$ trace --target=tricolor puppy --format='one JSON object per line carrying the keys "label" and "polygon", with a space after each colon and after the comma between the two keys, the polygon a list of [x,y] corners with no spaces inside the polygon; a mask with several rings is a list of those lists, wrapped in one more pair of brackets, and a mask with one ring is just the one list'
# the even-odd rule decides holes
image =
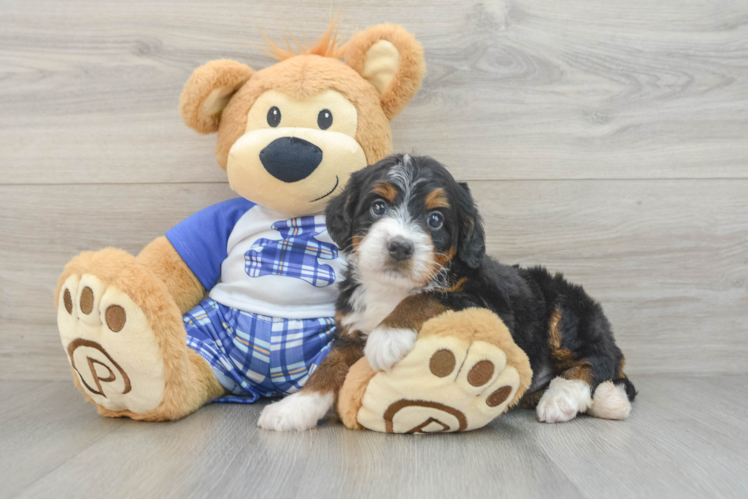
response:
{"label": "tricolor puppy", "polygon": [[275,430],[302,430],[314,426],[330,409],[351,365],[365,354],[373,369],[388,370],[412,349],[422,323],[444,311],[480,307],[491,309],[504,321],[518,346],[529,356],[534,376],[533,384],[520,402],[520,407],[536,407],[539,421],[560,422],[571,420],[580,412],[607,419],[625,419],[637,392],[623,372],[624,358],[616,343],[603,309],[578,286],[568,283],[560,274],[552,275],[542,267],[525,268],[504,265],[486,255],[482,222],[466,183],[457,183],[442,165],[430,158],[396,154],[353,174],[344,192],[329,203],[326,211],[328,231],[349,262],[337,305],[338,333],[331,352],[309,379],[303,390],[267,408],[262,417],[272,417]]}

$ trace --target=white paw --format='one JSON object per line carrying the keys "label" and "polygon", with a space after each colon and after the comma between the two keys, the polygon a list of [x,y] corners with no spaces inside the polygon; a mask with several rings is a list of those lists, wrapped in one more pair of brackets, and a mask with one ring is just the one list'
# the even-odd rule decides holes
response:
{"label": "white paw", "polygon": [[618,420],[622,420],[628,417],[631,410],[631,404],[626,393],[623,385],[616,386],[610,381],[598,385],[595,391],[591,406],[587,411],[587,414],[599,418]]}
{"label": "white paw", "polygon": [[307,393],[299,392],[286,397],[280,401],[267,406],[262,412],[258,421],[258,427],[269,430],[282,431],[302,431],[315,427],[320,419],[324,418],[334,401],[333,393],[323,394],[315,392]]}
{"label": "white paw", "polygon": [[388,372],[395,363],[403,358],[412,350],[418,334],[413,330],[409,329],[394,329],[379,327],[371,332],[368,336],[364,350],[364,354],[372,368],[377,371],[383,370]]}
{"label": "white paw", "polygon": [[551,383],[539,402],[536,409],[537,413],[537,417],[539,421],[548,423],[565,422],[572,420],[576,416],[578,412],[585,412],[591,403],[590,390],[589,385],[585,382],[577,380],[566,380],[557,376]]}

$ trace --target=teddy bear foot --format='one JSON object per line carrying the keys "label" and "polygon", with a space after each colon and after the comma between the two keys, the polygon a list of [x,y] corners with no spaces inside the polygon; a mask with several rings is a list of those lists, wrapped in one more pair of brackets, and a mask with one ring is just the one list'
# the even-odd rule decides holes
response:
{"label": "teddy bear foot", "polygon": [[351,369],[341,392],[338,409],[344,423],[351,428],[363,428],[390,433],[424,433],[465,431],[483,427],[497,417],[518,400],[530,384],[532,374],[527,356],[514,343],[504,324],[491,311],[474,309],[456,313],[448,312],[424,324],[413,350],[388,372],[374,372],[365,358],[358,361]]}
{"label": "teddy bear foot", "polygon": [[59,333],[78,387],[103,415],[128,417],[147,420],[169,420],[182,417],[203,404],[212,387],[213,398],[219,394],[217,381],[212,385],[201,380],[200,374],[213,376],[206,362],[187,348],[181,316],[162,283],[125,252],[108,249],[100,252],[89,252],[82,254],[69,263],[61,279],[57,300]]}

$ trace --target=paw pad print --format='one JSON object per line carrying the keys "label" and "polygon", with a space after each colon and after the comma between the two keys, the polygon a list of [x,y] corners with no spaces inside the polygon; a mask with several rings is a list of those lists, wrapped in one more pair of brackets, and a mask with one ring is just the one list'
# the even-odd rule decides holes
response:
{"label": "paw pad print", "polygon": [[97,404],[114,411],[129,410],[139,413],[150,411],[160,404],[164,390],[163,362],[155,335],[143,311],[125,293],[93,274],[69,275],[62,286],[59,299],[57,322],[63,347],[67,353],[68,359],[82,390]]}
{"label": "paw pad print", "polygon": [[508,358],[504,351],[492,343],[466,340],[458,337],[433,336],[419,339],[410,354],[396,364],[390,372],[381,372],[374,376],[369,383],[358,414],[358,421],[366,428],[391,433],[425,433],[465,431],[482,427],[504,412],[519,388],[520,378],[514,360]]}

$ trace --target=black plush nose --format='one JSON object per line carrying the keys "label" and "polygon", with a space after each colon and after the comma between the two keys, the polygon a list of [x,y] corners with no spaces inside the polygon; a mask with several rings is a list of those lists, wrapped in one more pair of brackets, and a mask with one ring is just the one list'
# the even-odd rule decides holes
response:
{"label": "black plush nose", "polygon": [[272,142],[260,152],[260,160],[267,171],[273,176],[281,181],[289,183],[299,181],[307,177],[318,167],[322,160],[323,154],[321,149],[312,143],[302,139],[293,137],[281,137]]}
{"label": "black plush nose", "polygon": [[396,239],[388,242],[388,250],[391,257],[398,261],[406,260],[411,258],[413,254],[413,247],[412,243],[408,240],[402,239]]}

